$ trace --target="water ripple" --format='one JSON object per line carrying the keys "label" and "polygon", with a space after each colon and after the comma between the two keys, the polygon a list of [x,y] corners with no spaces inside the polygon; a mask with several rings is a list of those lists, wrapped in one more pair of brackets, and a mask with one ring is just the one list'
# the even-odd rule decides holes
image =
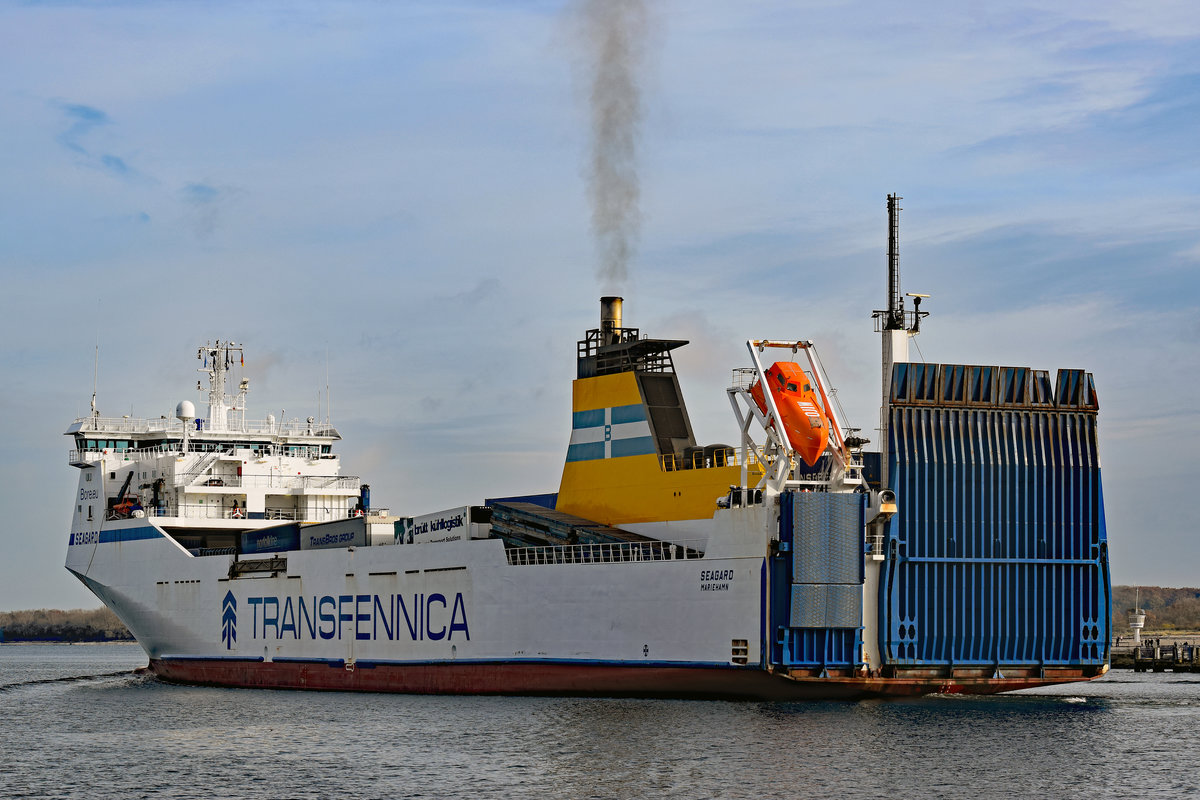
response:
{"label": "water ripple", "polygon": [[1182,793],[1200,765],[1200,736],[1191,723],[1200,693],[1195,680],[1147,674],[995,697],[949,696],[899,702],[754,703],[568,698],[444,697],[174,687],[127,671],[140,662],[140,650],[127,651],[124,664],[102,648],[93,648],[94,670],[84,669],[89,653],[46,650],[40,678],[28,652],[17,667],[0,648],[0,680],[6,680],[0,718],[0,797],[173,798],[431,798],[452,797],[507,798],[898,797],[990,798],[1087,792],[1089,797],[1117,797],[1152,788],[1161,796]]}

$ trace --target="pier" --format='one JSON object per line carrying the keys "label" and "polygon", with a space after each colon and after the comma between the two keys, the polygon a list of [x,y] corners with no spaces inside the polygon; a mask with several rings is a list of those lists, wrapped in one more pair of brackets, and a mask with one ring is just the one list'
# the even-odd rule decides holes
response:
{"label": "pier", "polygon": [[1167,671],[1182,672],[1200,672],[1200,644],[1176,641],[1162,644],[1160,640],[1146,640],[1134,646],[1114,647],[1112,651],[1111,664],[1112,669],[1131,669],[1137,672],[1163,672]]}

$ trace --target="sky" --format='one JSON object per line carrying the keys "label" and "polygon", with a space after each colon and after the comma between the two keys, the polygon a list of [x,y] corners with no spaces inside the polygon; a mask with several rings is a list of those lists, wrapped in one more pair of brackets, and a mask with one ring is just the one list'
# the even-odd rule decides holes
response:
{"label": "sky", "polygon": [[600,277],[603,246],[593,233],[589,58],[575,2],[0,2],[0,353],[3,455],[0,459],[0,610],[100,605],[62,566],[78,472],[68,464],[67,426],[88,413],[95,372],[100,413],[155,418],[196,394],[195,348],[218,338],[244,343],[250,417],[330,415],[342,435],[343,471],[371,483],[373,505],[417,514],[505,495],[556,491],[569,434],[575,341],[597,324],[601,294],[625,296],[625,323],[655,337],[690,339],[675,361],[699,441],[737,442],[725,389],[749,338],[813,339],[849,418],[870,439],[878,418],[880,345],[870,315],[886,303],[886,194],[902,194],[900,266],[904,291],[930,293],[914,360],[1092,370],[1100,399],[1100,443],[1113,583],[1200,586],[1200,538],[1184,501],[1200,482],[1195,454],[1200,451],[1200,70],[1200,18],[1191,2],[918,3],[646,0],[634,68],[638,101],[630,151],[636,186],[625,278]]}

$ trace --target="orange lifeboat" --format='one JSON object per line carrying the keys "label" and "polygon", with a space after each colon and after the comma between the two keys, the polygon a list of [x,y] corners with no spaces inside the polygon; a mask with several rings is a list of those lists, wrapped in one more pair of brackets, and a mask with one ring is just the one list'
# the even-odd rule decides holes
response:
{"label": "orange lifeboat", "polygon": [[[814,466],[825,450],[829,439],[830,425],[807,374],[794,362],[777,362],[767,369],[765,375],[786,432],[787,438],[795,452],[810,466]],[[751,389],[751,394],[761,411],[765,414],[769,412],[763,392],[762,381],[757,381]]]}

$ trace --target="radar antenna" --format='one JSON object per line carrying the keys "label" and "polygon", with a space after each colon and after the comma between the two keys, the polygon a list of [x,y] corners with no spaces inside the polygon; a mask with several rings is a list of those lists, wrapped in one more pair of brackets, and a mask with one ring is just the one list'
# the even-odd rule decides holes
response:
{"label": "radar antenna", "polygon": [[91,399],[91,414],[94,418],[99,416],[97,408],[98,367],[98,356],[99,346],[97,342],[95,349],[94,378],[93,387],[93,391]]}

